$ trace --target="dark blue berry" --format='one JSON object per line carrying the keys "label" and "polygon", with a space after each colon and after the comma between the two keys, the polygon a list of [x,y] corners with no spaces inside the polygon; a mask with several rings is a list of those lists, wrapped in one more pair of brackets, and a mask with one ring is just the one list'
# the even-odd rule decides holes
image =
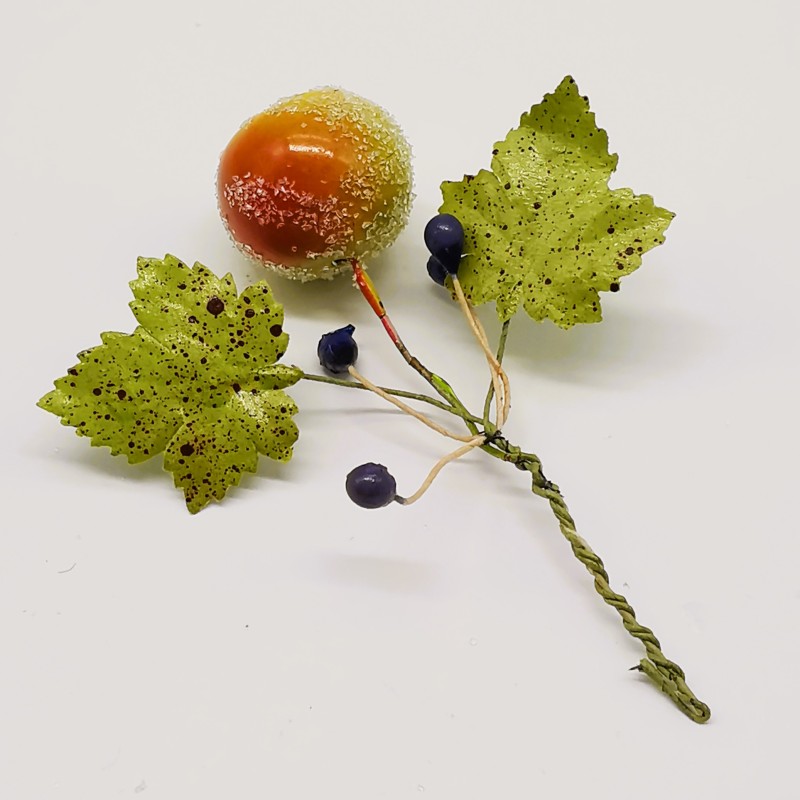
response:
{"label": "dark blue berry", "polygon": [[457,274],[464,246],[464,230],[459,220],[451,214],[438,214],[427,223],[424,233],[425,244],[429,250],[439,261],[450,274]]}
{"label": "dark blue berry", "polygon": [[358,356],[358,347],[352,335],[355,329],[353,325],[346,326],[322,336],[318,344],[317,353],[321,365],[327,370],[334,373],[340,373],[347,372],[349,366],[355,364]]}
{"label": "dark blue berry", "polygon": [[431,255],[427,263],[427,270],[429,275],[437,284],[444,285],[445,279],[449,273],[441,263],[436,256]]}
{"label": "dark blue berry", "polygon": [[365,463],[355,468],[347,475],[345,486],[348,496],[354,503],[363,508],[372,509],[384,507],[396,499],[396,481],[384,465],[372,463]]}

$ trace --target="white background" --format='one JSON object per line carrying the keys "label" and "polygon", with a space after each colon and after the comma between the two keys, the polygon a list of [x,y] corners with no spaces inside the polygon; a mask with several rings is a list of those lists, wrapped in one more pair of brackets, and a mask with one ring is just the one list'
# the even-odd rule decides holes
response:
{"label": "white background", "polygon": [[[798,395],[798,12],[794,2],[357,2],[47,2],[8,6],[0,29],[2,184],[2,533],[0,543],[0,797],[15,800],[330,798],[483,800],[529,798],[796,798],[800,593],[797,507]],[[33,404],[102,331],[134,328],[127,304],[137,256],[171,253],[247,281],[263,277],[236,254],[218,221],[213,186],[218,154],[241,121],[282,96],[323,84],[338,84],[383,104],[401,123],[414,146],[417,199],[409,227],[372,272],[408,345],[477,407],[487,385],[481,358],[453,306],[425,275],[421,229],[439,204],[438,183],[488,165],[492,145],[568,73],[574,75],[621,159],[612,184],[648,193],[678,213],[666,240],[615,295],[604,295],[605,322],[568,332],[516,319],[506,360],[515,398],[507,436],[539,454],[568,499],[580,530],[605,560],[615,587],[624,592],[715,715],[707,726],[695,726],[630,668],[642,654],[571,554],[544,502],[532,496],[523,475],[478,453],[448,468],[420,504],[368,513],[349,504],[343,476],[363,460],[386,463],[408,495],[451,444],[365,394],[305,382],[294,388],[301,436],[291,465],[266,463],[222,504],[190,517],[158,458],[134,468],[83,441]],[[348,281],[302,287],[274,278],[292,340],[286,360],[314,371],[318,335],[348,322],[356,324],[364,374],[381,383],[423,392]],[[487,306],[481,314],[493,336],[498,329]]]}

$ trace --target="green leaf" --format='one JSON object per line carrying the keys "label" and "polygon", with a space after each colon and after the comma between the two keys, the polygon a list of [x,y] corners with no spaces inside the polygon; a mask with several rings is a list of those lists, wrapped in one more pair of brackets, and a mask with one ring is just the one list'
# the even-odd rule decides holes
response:
{"label": "green leaf", "polygon": [[283,311],[265,282],[259,282],[238,294],[231,275],[219,278],[198,263],[192,269],[171,255],[162,259],[138,259],[138,277],[131,285],[135,299],[130,305],[140,324],[132,334],[103,333],[100,345],[78,354],[79,361],[38,403],[97,446],[109,446],[113,455],[124,454],[132,464],[165,452],[165,468],[174,474],[175,485],[183,489],[189,510],[194,514],[213,499],[221,500],[229,487],[237,485],[243,473],[256,471],[259,453],[281,461],[289,461],[299,431],[292,419],[298,408],[283,390],[298,381],[303,373],[298,368],[274,363],[284,354],[289,338],[283,331]]}
{"label": "green leaf", "polygon": [[492,170],[441,185],[444,201],[439,211],[453,214],[461,220],[465,230],[465,254],[458,273],[467,298],[477,305],[494,300],[500,319],[508,319],[522,307],[534,320],[550,319],[564,329],[582,322],[601,321],[599,291],[618,291],[621,278],[639,267],[643,253],[662,243],[674,213],[656,206],[649,195],[634,195],[630,189],[609,190],[608,181],[617,164],[617,155],[609,155],[607,133],[597,127],[586,97],[581,96],[573,79],[567,76],[556,90],[522,117],[518,128],[514,129],[493,149]]}

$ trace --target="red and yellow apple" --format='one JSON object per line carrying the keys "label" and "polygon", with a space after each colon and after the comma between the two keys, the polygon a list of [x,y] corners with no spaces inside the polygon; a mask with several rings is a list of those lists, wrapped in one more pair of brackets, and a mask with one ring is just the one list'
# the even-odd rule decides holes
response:
{"label": "red and yellow apple", "polygon": [[218,202],[221,216],[236,246],[251,258],[288,276],[302,280],[333,276],[347,267],[349,258],[365,259],[391,244],[407,222],[411,204],[412,171],[409,146],[396,122],[379,106],[344,90],[325,87],[286,98],[245,122],[222,153],[217,176]]}

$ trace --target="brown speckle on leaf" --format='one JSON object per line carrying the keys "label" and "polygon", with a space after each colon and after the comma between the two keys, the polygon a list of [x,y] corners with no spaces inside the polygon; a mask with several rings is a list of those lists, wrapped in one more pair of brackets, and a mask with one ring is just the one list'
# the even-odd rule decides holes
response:
{"label": "brown speckle on leaf", "polygon": [[209,300],[206,306],[207,311],[216,317],[217,316],[224,311],[225,306],[223,301],[219,298],[215,296],[210,299]]}

